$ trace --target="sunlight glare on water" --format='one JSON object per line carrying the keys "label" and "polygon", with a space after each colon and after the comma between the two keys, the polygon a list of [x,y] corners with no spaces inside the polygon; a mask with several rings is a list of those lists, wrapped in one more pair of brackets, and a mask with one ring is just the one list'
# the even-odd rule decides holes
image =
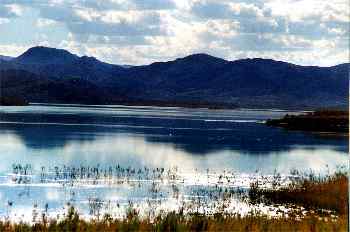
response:
{"label": "sunlight glare on water", "polygon": [[[53,215],[62,214],[68,203],[82,210],[87,218],[91,215],[91,206],[104,205],[101,211],[106,212],[112,208],[115,216],[121,215],[123,207],[128,207],[129,201],[135,202],[141,209],[148,201],[157,202],[157,211],[163,208],[178,209],[183,202],[192,199],[198,194],[204,194],[214,188],[220,187],[232,189],[239,188],[248,188],[251,182],[262,176],[270,177],[277,172],[285,179],[293,169],[306,172],[323,173],[334,172],[338,166],[347,165],[347,138],[324,137],[311,133],[291,131],[266,126],[263,122],[269,118],[279,118],[285,114],[299,113],[271,110],[217,110],[149,107],[103,106],[91,106],[34,105],[25,107],[0,107],[0,152],[3,162],[0,163],[0,195],[1,199],[0,214],[3,218],[10,214],[15,218],[30,218],[34,204],[41,213],[47,203],[49,213]],[[236,198],[232,198],[230,204],[235,205],[242,211],[247,210],[247,205]],[[81,175],[80,170],[92,169],[93,177]],[[62,170],[71,174],[64,177]],[[23,178],[24,167],[28,167]]]}

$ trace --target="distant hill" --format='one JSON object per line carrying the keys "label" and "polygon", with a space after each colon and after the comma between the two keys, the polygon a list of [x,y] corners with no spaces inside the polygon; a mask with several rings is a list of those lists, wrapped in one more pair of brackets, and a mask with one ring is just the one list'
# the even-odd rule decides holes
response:
{"label": "distant hill", "polygon": [[166,62],[157,62],[149,65],[137,66],[114,65],[102,62],[93,57],[84,56],[80,57],[65,50],[45,47],[33,47],[18,57],[8,60],[0,60],[0,73],[1,89],[9,94],[16,93],[29,102],[74,103],[97,104],[139,104],[173,106],[205,107],[224,108],[231,107],[272,108],[306,108],[337,107],[346,108],[348,104],[348,80],[349,64],[342,64],[331,67],[301,66],[269,59],[245,59],[233,61],[229,61],[205,54],[196,54]]}
{"label": "distant hill", "polygon": [[0,55],[0,61],[3,60],[4,61],[8,61],[13,59],[13,57]]}
{"label": "distant hill", "polygon": [[40,47],[35,47],[31,48],[26,51],[21,55],[14,59],[15,62],[27,64],[40,64],[42,65],[57,64],[55,65],[72,63],[75,61],[79,59],[79,57],[75,55],[74,55],[67,51],[62,49],[50,48],[39,46]]}

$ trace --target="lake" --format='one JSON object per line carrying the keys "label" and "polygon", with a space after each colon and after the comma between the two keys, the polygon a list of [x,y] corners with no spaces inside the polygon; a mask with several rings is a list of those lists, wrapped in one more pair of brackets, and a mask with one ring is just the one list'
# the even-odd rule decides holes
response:
{"label": "lake", "polygon": [[[54,217],[61,216],[70,205],[76,206],[87,217],[106,212],[118,217],[127,207],[137,205],[141,210],[153,205],[149,202],[155,202],[155,210],[176,209],[184,202],[189,202],[204,195],[203,191],[210,191],[219,187],[247,189],[252,181],[261,178],[271,178],[280,172],[282,182],[296,169],[302,172],[313,172],[317,174],[331,173],[348,163],[348,138],[342,137],[323,136],[310,132],[290,131],[265,125],[264,120],[271,118],[279,118],[287,114],[297,114],[301,112],[290,112],[279,110],[254,110],[248,109],[226,110],[191,109],[171,107],[157,107],[59,105],[33,104],[29,106],[0,107],[0,154],[2,158],[0,165],[0,216],[35,221],[43,211]],[[235,198],[231,202],[231,207],[246,210],[244,203]],[[212,204],[207,198],[206,206]]]}

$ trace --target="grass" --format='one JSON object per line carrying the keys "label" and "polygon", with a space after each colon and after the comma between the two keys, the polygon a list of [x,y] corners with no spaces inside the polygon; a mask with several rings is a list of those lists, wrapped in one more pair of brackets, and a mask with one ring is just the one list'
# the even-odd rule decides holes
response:
{"label": "grass", "polygon": [[53,231],[57,232],[92,231],[185,231],[247,231],[251,232],[256,231],[347,231],[347,222],[346,217],[340,217],[336,219],[324,218],[320,218],[315,215],[308,215],[301,219],[284,217],[280,218],[270,218],[266,216],[253,213],[245,216],[235,215],[216,214],[212,216],[197,214],[185,215],[181,213],[170,212],[164,215],[159,215],[153,222],[147,218],[141,219],[138,215],[137,211],[131,210],[124,219],[114,219],[106,215],[103,219],[87,221],[80,219],[79,215],[72,207],[65,219],[61,221],[53,221],[37,223],[32,225],[22,223],[14,224],[7,222],[0,222],[0,231],[8,232],[17,231],[25,232],[30,231]]}
{"label": "grass", "polygon": [[249,198],[252,203],[257,203],[262,202],[266,204],[285,204],[287,203],[300,205],[310,210],[316,210],[321,209],[333,211],[340,215],[348,215],[348,178],[346,173],[338,172],[333,175],[323,176],[325,177],[311,175],[307,178],[302,178],[296,179],[286,186],[278,188],[261,188],[257,182],[252,184],[249,193]]}
{"label": "grass", "polygon": [[[155,217],[140,217],[139,212],[131,207],[128,210],[126,216],[122,219],[113,218],[107,214],[100,218],[87,221],[79,216],[78,212],[71,207],[65,217],[61,220],[47,219],[44,214],[41,221],[33,224],[19,223],[12,223],[8,221],[4,221],[0,222],[0,231],[10,232],[15,231],[19,231],[23,232],[30,231],[55,231],[59,232],[64,231],[70,232],[79,231],[250,231],[348,231],[348,179],[346,173],[338,172],[336,174],[323,177],[312,175],[301,178],[295,178],[291,183],[286,186],[275,185],[271,188],[262,187],[257,183],[252,184],[251,188],[248,194],[249,201],[253,204],[257,204],[263,202],[265,204],[294,204],[307,209],[306,213],[289,213],[279,217],[269,217],[257,211],[253,211],[246,215],[224,213],[224,211],[211,215],[207,215],[199,213],[186,213],[182,210],[175,212],[161,213]],[[330,211],[327,213],[323,213],[325,209]]]}

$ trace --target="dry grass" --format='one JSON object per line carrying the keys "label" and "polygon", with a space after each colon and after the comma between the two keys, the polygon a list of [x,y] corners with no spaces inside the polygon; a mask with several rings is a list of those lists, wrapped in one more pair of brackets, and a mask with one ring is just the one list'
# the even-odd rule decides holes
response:
{"label": "dry grass", "polygon": [[324,177],[318,177],[311,175],[307,178],[304,178],[293,181],[292,183],[285,187],[274,189],[270,189],[260,188],[258,184],[256,183],[252,185],[249,194],[250,198],[253,203],[262,202],[269,204],[284,204],[288,203],[300,205],[308,209],[313,209],[317,210],[322,209],[333,211],[340,215],[348,215],[348,178],[346,174],[340,172],[333,175]]}
{"label": "dry grass", "polygon": [[[205,215],[197,213],[187,214],[181,212],[172,212],[159,215],[153,219],[147,218],[141,218],[136,210],[130,208],[125,219],[115,219],[106,214],[101,220],[92,220],[88,221],[80,218],[78,212],[71,208],[64,219],[59,221],[43,219],[40,223],[36,223],[32,225],[23,223],[0,222],[0,231],[8,232],[49,231],[61,232],[90,231],[172,231],[247,231],[252,232],[257,231],[303,231],[307,232],[312,231],[348,231],[348,202],[347,198],[348,194],[348,182],[347,175],[343,173],[337,173],[331,176],[317,177],[311,175],[307,178],[298,179],[294,181],[286,187],[276,187],[273,189],[268,189],[260,188],[258,184],[252,185],[249,194],[250,201],[254,203],[258,203],[262,201],[266,204],[294,204],[310,209],[305,215],[298,213],[290,213],[280,217],[269,217],[258,212],[253,212],[247,215],[218,213],[214,215]],[[332,213],[326,214],[322,214],[322,209],[330,210]]]}
{"label": "dry grass", "polygon": [[253,214],[242,217],[238,215],[231,215],[217,214],[213,216],[207,216],[198,214],[186,215],[172,212],[162,216],[158,216],[152,223],[149,219],[140,219],[135,211],[130,212],[124,220],[113,219],[107,216],[100,220],[85,221],[79,218],[79,216],[72,208],[69,214],[64,220],[59,222],[55,221],[45,222],[38,224],[31,225],[25,224],[11,224],[7,222],[0,223],[0,231],[9,232],[20,231],[24,232],[31,231],[52,231],[61,232],[65,231],[69,232],[80,231],[155,231],[247,231],[251,232],[258,231],[303,231],[307,232],[312,231],[347,231],[347,222],[346,217],[340,217],[336,219],[325,218],[321,219],[317,216],[307,216],[301,219],[291,218],[269,218],[263,215]]}

